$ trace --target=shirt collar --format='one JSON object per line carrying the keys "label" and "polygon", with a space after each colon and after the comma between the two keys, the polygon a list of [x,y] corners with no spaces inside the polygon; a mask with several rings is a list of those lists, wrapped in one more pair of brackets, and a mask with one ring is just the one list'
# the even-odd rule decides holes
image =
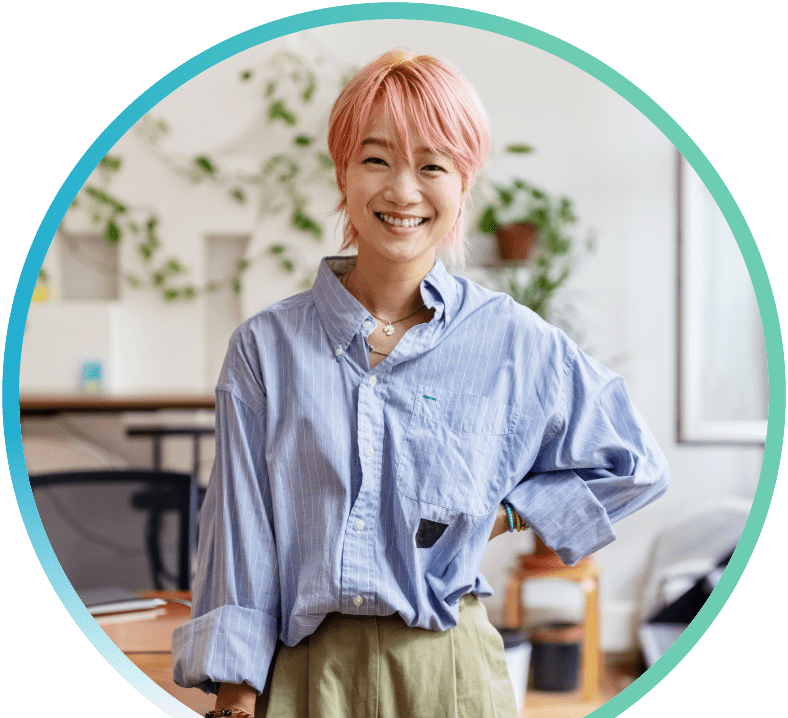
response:
{"label": "shirt collar", "polygon": [[[339,356],[346,350],[353,338],[360,330],[363,322],[371,318],[371,314],[342,285],[334,272],[334,268],[342,274],[351,269],[355,265],[356,256],[330,256],[321,261],[313,288],[313,293],[319,317],[330,339],[335,352]],[[457,300],[457,288],[453,277],[449,275],[440,259],[436,259],[434,266],[421,284],[421,294],[426,306],[435,309],[435,319],[442,319],[447,323],[452,320]]]}

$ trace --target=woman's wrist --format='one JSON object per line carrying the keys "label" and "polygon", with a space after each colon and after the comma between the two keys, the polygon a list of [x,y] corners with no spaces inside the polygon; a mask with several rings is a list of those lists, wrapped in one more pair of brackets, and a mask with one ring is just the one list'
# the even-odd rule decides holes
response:
{"label": "woman's wrist", "polygon": [[229,714],[221,712],[230,710],[230,718],[246,718],[246,715],[253,716],[255,711],[255,705],[257,697],[257,691],[246,683],[239,684],[221,683],[219,688],[212,718]]}
{"label": "woman's wrist", "polygon": [[512,504],[510,504],[505,498],[501,504],[505,511],[508,522],[508,531],[510,532],[527,530],[529,527],[519,514]]}

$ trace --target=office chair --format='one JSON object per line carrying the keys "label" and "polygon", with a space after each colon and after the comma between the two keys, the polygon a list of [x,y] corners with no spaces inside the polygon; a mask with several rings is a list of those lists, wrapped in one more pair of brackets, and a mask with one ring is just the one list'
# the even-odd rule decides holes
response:
{"label": "office chair", "polygon": [[121,588],[136,591],[143,590],[190,589],[192,558],[196,544],[197,481],[191,475],[158,470],[91,469],[30,475],[30,483],[44,529],[65,574],[78,593],[105,588]]}

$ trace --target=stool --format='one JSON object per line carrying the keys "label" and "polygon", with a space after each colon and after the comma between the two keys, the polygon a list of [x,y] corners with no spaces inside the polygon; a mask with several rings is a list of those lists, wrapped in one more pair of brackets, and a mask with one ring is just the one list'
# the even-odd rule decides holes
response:
{"label": "stool", "polygon": [[583,700],[593,701],[599,699],[601,657],[599,643],[599,570],[591,557],[582,558],[575,566],[566,566],[555,553],[544,544],[539,537],[535,535],[536,547],[533,553],[519,555],[518,566],[512,571],[506,589],[502,618],[503,628],[517,628],[526,625],[526,610],[522,602],[522,587],[528,580],[540,578],[559,579],[571,581],[579,584],[585,594],[585,605],[583,627],[581,678]]}

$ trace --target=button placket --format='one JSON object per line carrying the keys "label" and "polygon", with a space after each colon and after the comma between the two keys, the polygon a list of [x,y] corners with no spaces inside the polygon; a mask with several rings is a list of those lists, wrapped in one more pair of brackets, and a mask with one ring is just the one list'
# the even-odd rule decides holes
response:
{"label": "button placket", "polygon": [[383,396],[379,390],[382,383],[377,374],[368,374],[362,378],[358,387],[357,421],[358,431],[358,449],[361,460],[361,483],[346,526],[345,548],[343,552],[342,587],[343,600],[352,602],[357,607],[375,599],[376,571],[370,572],[370,566],[374,567],[376,551],[372,531],[379,506],[381,459],[379,449],[382,444],[383,418]]}

